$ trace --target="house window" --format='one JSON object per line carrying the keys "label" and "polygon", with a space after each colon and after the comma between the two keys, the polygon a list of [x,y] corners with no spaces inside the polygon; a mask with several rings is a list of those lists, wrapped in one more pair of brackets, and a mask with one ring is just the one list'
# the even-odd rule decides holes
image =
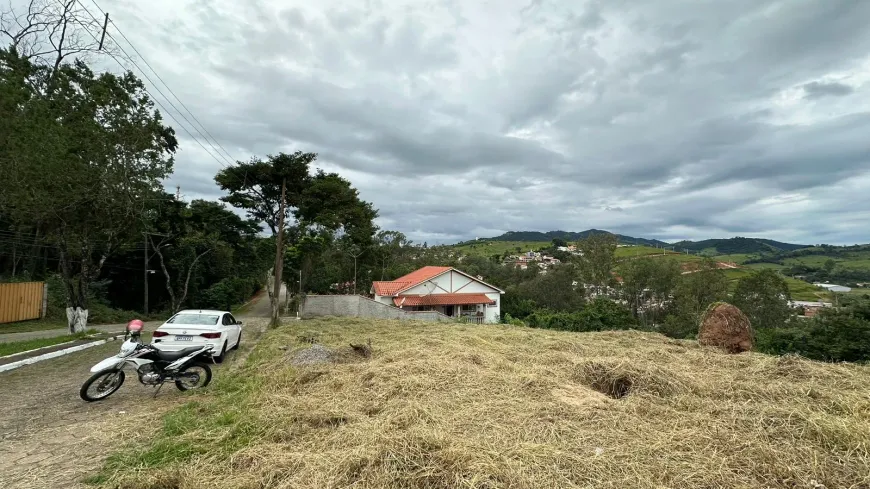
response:
{"label": "house window", "polygon": [[477,309],[476,305],[470,304],[472,305],[462,305],[461,308],[462,312],[475,312]]}

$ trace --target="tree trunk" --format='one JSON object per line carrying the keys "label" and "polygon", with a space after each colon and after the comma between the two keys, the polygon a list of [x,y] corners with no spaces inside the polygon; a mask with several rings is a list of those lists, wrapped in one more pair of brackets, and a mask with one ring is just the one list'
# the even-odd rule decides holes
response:
{"label": "tree trunk", "polygon": [[68,321],[69,331],[73,334],[83,332],[87,329],[87,324],[89,312],[88,309],[80,307],[67,307],[66,312]]}
{"label": "tree trunk", "polygon": [[[208,249],[198,255],[197,255],[188,270],[184,284],[183,290],[180,298],[177,305],[173,309],[173,313],[177,312],[186,299],[188,293],[189,283],[192,273],[199,259],[206,254],[212,250]],[[229,306],[226,310],[230,310]]]}
{"label": "tree trunk", "polygon": [[161,268],[165,278],[165,286],[170,298],[170,308],[173,314],[177,311],[177,303],[175,294],[172,286],[171,277],[165,265],[164,257],[160,249],[160,245],[156,245],[151,241],[152,248],[158,255]]}
{"label": "tree trunk", "polygon": [[[29,272],[31,277],[38,276],[36,272],[38,261],[45,252],[45,248],[38,246],[40,237],[41,227],[40,223],[37,223],[35,230],[33,245],[31,247],[29,255],[29,259],[27,262],[26,268]],[[47,271],[47,269],[44,265],[42,270]]]}
{"label": "tree trunk", "polygon": [[279,224],[276,242],[276,254],[274,270],[274,276],[273,293],[271,298],[271,318],[269,326],[274,328],[278,326],[280,322],[279,318],[280,312],[280,292],[282,283],[281,276],[283,268],[283,261],[284,245],[283,241],[286,198],[286,178],[282,182],[282,190],[279,214]]}
{"label": "tree trunk", "polygon": [[69,332],[73,334],[85,331],[89,312],[87,307],[86,286],[86,281],[83,282],[82,275],[85,271],[84,263],[82,269],[82,273],[77,277],[74,276],[70,260],[66,248],[66,243],[62,240],[61,244],[58,248],[63,281],[66,291],[66,297],[67,305],[66,310]]}

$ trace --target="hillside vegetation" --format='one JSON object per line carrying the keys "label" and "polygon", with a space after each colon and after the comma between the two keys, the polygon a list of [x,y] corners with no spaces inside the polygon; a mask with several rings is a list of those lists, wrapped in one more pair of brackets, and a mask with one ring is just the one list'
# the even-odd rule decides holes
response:
{"label": "hillside vegetation", "polygon": [[[295,322],[268,333],[238,372],[221,371],[210,390],[191,397],[187,404],[164,417],[154,439],[111,456],[102,472],[91,480],[105,487],[135,489],[214,487],[219,488],[615,488],[707,487],[712,488],[856,488],[870,485],[870,368],[857,365],[819,363],[791,356],[777,357],[754,353],[731,355],[699,347],[695,341],[672,340],[658,334],[629,331],[579,334],[505,326],[443,325],[345,318]],[[291,362],[298,350],[311,346],[298,338],[303,335],[336,350],[371,338],[371,358],[341,356],[338,362],[294,367]]]}
{"label": "hillside vegetation", "polygon": [[708,255],[768,253],[774,253],[782,251],[790,251],[806,247],[807,245],[784,243],[772,240],[756,238],[735,237],[727,239],[711,239],[699,241],[682,241],[672,244],[678,250],[687,250],[701,252]]}
{"label": "hillside vegetation", "polygon": [[553,242],[547,241],[477,241],[453,246],[453,248],[465,255],[489,257],[496,255],[502,256],[506,253],[511,254],[517,254],[532,251],[551,246]]}
{"label": "hillside vegetation", "polygon": [[661,240],[638,238],[609,232],[609,231],[594,229],[590,229],[581,232],[555,231],[542,232],[536,231],[510,231],[496,237],[480,239],[483,241],[521,241],[550,242],[554,239],[560,239],[571,242],[587,238],[593,235],[604,234],[612,234],[617,237],[618,241],[625,244],[635,244],[656,247],[669,245]]}

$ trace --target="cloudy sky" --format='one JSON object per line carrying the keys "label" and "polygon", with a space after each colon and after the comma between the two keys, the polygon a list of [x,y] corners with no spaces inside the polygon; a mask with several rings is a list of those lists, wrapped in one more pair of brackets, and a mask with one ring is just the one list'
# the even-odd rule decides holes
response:
{"label": "cloudy sky", "polygon": [[[643,2],[624,0],[366,0],[362,1],[214,0],[98,0],[120,29],[220,143],[237,159],[296,149],[317,152],[321,168],[342,173],[380,210],[379,225],[430,243],[496,235],[509,230],[581,230],[593,227],[642,237],[666,239],[755,236],[795,242],[849,244],[870,241],[870,37],[870,2],[857,0],[660,0]],[[170,187],[180,184],[186,198],[218,198],[212,177],[221,166],[180,129],[182,147]]]}

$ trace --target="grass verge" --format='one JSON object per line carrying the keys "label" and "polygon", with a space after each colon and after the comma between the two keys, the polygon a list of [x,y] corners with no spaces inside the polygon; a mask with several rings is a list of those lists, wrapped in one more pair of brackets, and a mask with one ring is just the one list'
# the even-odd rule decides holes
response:
{"label": "grass verge", "polygon": [[45,347],[52,346],[67,342],[84,339],[88,336],[99,332],[95,330],[89,330],[82,333],[49,338],[45,338],[6,343],[0,343],[0,357],[11,355],[13,354]]}
{"label": "grass verge", "polygon": [[63,329],[67,329],[68,325],[66,321],[54,320],[31,320],[29,321],[25,321],[0,324],[0,334],[27,332],[52,330]]}
{"label": "grass verge", "polygon": [[[573,333],[502,326],[449,325],[343,318],[293,322],[267,333],[241,369],[216,379],[215,387],[165,416],[155,439],[111,456],[100,474],[89,482],[118,489],[151,489],[167,487],[264,488],[420,488],[550,488],[773,487],[777,488],[864,487],[870,484],[870,400],[866,395],[870,367],[821,363],[790,356],[778,357],[755,353],[730,355],[652,333],[628,332]],[[310,346],[301,339],[313,338],[333,350],[371,339],[372,357],[355,361],[293,366],[290,360],[298,349]]]}

